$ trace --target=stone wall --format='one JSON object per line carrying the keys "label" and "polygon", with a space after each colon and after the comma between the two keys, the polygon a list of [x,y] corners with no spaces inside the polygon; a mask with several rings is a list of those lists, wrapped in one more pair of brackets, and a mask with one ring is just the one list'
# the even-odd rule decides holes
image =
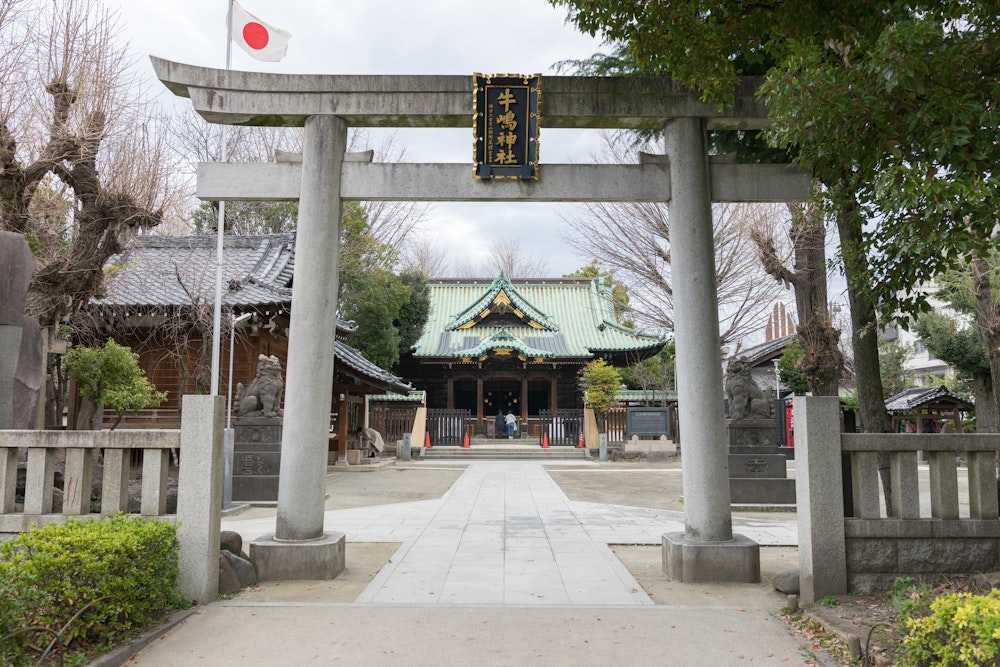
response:
{"label": "stone wall", "polygon": [[[923,577],[990,571],[1000,568],[1000,512],[995,463],[1000,443],[995,435],[929,434],[841,434],[832,426],[839,422],[839,401],[831,397],[809,398],[795,398],[796,438],[796,482],[799,499],[799,539],[802,600],[811,603],[825,596],[887,588],[900,576]],[[881,494],[876,458],[880,451],[889,454],[892,495],[887,508]],[[922,452],[926,456],[928,481],[921,485],[918,456]]]}
{"label": "stone wall", "polygon": [[846,540],[847,577],[849,591],[862,593],[891,588],[895,579],[902,576],[919,577],[938,577],[949,574],[994,571],[1000,562],[1000,540],[996,537],[972,537],[963,534],[952,537],[922,538],[889,537],[867,538],[849,536]]}

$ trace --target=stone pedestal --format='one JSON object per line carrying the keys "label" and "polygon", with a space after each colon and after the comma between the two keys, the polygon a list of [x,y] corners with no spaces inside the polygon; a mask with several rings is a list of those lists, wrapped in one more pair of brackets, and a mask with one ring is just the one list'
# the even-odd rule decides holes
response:
{"label": "stone pedestal", "polygon": [[314,580],[327,580],[336,578],[345,568],[345,534],[336,532],[323,533],[317,540],[306,540],[286,541],[275,538],[274,534],[268,534],[249,543],[249,558],[254,564],[259,581]]}
{"label": "stone pedestal", "polygon": [[759,545],[745,536],[734,534],[732,540],[721,542],[701,542],[689,539],[681,532],[664,534],[662,547],[663,571],[671,580],[688,583],[715,582],[729,582],[756,583],[760,581],[760,568]]}
{"label": "stone pedestal", "polygon": [[773,419],[726,420],[729,447],[728,463],[731,503],[742,504],[795,505],[795,480],[787,478],[787,458],[779,452],[776,425]]}
{"label": "stone pedestal", "polygon": [[231,499],[235,502],[253,502],[276,503],[278,499],[278,493],[281,451],[282,422],[281,418],[245,417],[233,421],[235,434]]}
{"label": "stone pedestal", "polygon": [[770,418],[762,419],[726,419],[726,425],[728,444],[731,452],[755,451],[759,450],[776,451],[779,443],[775,419]]}

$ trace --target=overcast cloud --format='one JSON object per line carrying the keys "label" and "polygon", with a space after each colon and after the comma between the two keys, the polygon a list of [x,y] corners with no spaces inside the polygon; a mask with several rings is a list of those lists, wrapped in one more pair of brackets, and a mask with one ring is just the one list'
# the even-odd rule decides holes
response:
{"label": "overcast cloud", "polygon": [[[240,0],[241,5],[259,18],[292,34],[286,58],[278,63],[258,62],[233,46],[232,69],[292,73],[349,74],[454,74],[470,76],[474,73],[540,74],[544,75],[556,73],[552,66],[560,60],[585,58],[602,49],[600,40],[581,34],[565,23],[565,11],[542,0],[430,0],[419,2],[402,0]],[[423,226],[424,232],[447,248],[452,265],[458,257],[483,257],[491,240],[499,236],[517,237],[524,252],[548,258],[549,276],[560,276],[590,262],[575,255],[559,237],[564,231],[558,212],[572,210],[572,204],[486,204],[434,203]],[[106,0],[120,12],[124,31],[134,50],[175,61],[220,68],[225,67],[227,0]],[[406,149],[406,161],[469,163],[471,174],[472,142],[470,109],[470,128],[451,130],[397,130],[395,142]],[[590,163],[599,143],[595,132],[544,129],[544,109],[539,151],[542,163]],[[146,59],[142,65],[155,91],[159,86]],[[163,88],[162,99],[172,98]]]}

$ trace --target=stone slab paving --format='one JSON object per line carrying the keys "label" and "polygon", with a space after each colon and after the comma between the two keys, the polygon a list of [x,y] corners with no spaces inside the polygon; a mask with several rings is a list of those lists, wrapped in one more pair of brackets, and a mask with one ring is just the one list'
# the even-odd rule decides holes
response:
{"label": "stone slab paving", "polygon": [[[402,542],[402,546],[356,601],[361,604],[510,605],[648,606],[653,603],[609,548],[607,544],[661,544],[663,532],[684,531],[683,514],[674,511],[570,501],[546,472],[542,463],[527,461],[475,461],[441,499],[331,511],[326,512],[325,528],[346,533],[348,542]],[[797,542],[795,521],[734,519],[734,530],[764,545],[794,546]],[[223,529],[240,531],[245,541],[274,530],[274,518],[239,520],[239,516],[223,521]]]}

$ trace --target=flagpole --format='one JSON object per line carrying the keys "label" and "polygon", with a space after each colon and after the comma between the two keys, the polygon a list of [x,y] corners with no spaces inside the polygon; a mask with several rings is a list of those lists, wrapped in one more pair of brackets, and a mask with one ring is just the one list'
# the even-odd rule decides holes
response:
{"label": "flagpole", "polygon": [[[213,319],[211,374],[211,395],[215,396],[219,395],[221,346],[221,319],[224,258],[225,203],[221,199],[218,203],[218,212],[216,266],[216,283]],[[231,68],[232,0],[227,0],[226,43],[226,59],[225,68],[228,72]],[[222,129],[220,162],[225,163],[228,159],[228,125],[223,124]]]}

